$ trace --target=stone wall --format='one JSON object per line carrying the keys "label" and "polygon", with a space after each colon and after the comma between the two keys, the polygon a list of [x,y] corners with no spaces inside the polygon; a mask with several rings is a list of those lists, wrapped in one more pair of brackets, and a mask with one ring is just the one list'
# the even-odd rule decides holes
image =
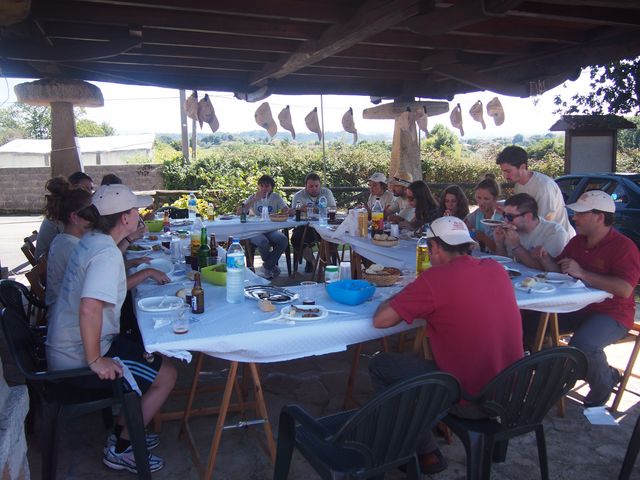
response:
{"label": "stone wall", "polygon": [[[22,168],[0,168],[0,214],[23,214],[42,213],[44,206],[45,185],[51,173],[50,167],[26,167]],[[103,175],[107,173],[113,173],[119,176],[125,184],[130,186],[134,191],[146,191],[164,188],[162,176],[162,166],[155,164],[127,164],[125,165],[106,165],[96,166],[90,165],[85,167],[86,173],[92,177],[97,187],[100,183]]]}

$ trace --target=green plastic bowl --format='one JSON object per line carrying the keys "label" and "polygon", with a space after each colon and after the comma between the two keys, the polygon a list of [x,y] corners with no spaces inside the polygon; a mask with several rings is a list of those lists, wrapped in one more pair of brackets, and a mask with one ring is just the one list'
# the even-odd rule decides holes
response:
{"label": "green plastic bowl", "polygon": [[163,220],[145,220],[145,225],[146,225],[149,232],[159,232],[163,230]]}
{"label": "green plastic bowl", "polygon": [[227,268],[226,264],[218,264],[201,268],[201,276],[203,280],[209,283],[221,286],[226,286],[226,282]]}

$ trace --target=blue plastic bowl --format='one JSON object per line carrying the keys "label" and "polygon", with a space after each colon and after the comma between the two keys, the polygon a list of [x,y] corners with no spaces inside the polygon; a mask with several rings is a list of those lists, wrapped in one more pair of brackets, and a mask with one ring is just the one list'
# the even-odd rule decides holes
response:
{"label": "blue plastic bowl", "polygon": [[365,280],[342,280],[340,281],[332,282],[327,285],[326,289],[330,297],[335,301],[343,304],[352,305],[358,305],[370,299],[373,295],[376,289],[376,286]]}

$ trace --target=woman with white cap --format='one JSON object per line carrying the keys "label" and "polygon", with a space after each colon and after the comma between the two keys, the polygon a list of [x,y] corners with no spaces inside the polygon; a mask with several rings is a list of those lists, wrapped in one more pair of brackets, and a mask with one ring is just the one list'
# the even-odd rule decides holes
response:
{"label": "woman with white cap", "polygon": [[[141,404],[144,422],[148,423],[159,410],[174,386],[177,374],[174,366],[159,354],[148,358],[142,345],[120,335],[120,312],[127,290],[127,280],[122,255],[116,244],[137,229],[139,218],[138,208],[149,205],[152,201],[151,197],[138,197],[125,185],[108,185],[99,187],[92,199],[92,208],[83,211],[91,217],[95,230],[83,236],[70,258],[58,297],[50,316],[46,346],[48,366],[53,370],[88,367],[97,374],[93,381],[83,379],[82,388],[111,389],[111,383],[102,381],[122,376],[125,368],[129,369],[142,393]],[[104,450],[103,462],[110,468],[136,472],[136,464],[123,418],[119,418]],[[152,472],[162,468],[165,461],[154,455],[149,455],[149,464]],[[148,435],[147,448],[153,448],[159,443],[158,436]]]}

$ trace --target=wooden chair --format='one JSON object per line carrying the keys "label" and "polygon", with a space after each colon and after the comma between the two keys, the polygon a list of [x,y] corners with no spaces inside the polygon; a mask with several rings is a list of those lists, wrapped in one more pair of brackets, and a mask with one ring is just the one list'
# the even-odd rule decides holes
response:
{"label": "wooden chair", "polygon": [[615,389],[616,393],[611,409],[612,412],[616,412],[618,408],[628,383],[630,376],[638,376],[633,373],[633,369],[639,353],[640,353],[640,322],[634,322],[634,324],[626,337],[618,343],[629,340],[630,337],[634,340],[634,345],[625,369],[619,386]]}
{"label": "wooden chair", "polygon": [[36,266],[37,260],[35,257],[35,242],[37,237],[38,231],[33,231],[31,235],[24,238],[24,242],[22,246],[21,245],[21,250],[27,259],[30,265]]}
{"label": "wooden chair", "polygon": [[[47,257],[42,255],[35,266],[28,272],[25,275],[30,284],[31,290],[31,294],[42,304],[46,304],[45,297],[47,269]],[[45,317],[46,313],[46,309],[39,309],[36,313],[36,325],[41,326],[46,325],[46,321]]]}
{"label": "wooden chair", "polygon": [[[241,243],[245,252],[246,264],[248,268],[255,272],[254,259],[256,252],[256,247],[251,243],[250,239],[241,240]],[[291,249],[290,241],[288,243],[284,253],[287,265],[287,269],[289,277],[292,277]],[[283,232],[289,240],[289,229],[283,229]]]}

